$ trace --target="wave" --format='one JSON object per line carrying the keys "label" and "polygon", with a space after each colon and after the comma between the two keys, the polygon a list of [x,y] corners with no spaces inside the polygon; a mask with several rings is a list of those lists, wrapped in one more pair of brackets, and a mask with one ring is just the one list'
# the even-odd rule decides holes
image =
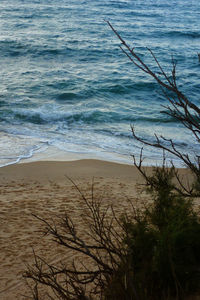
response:
{"label": "wave", "polygon": [[200,37],[200,32],[198,31],[187,31],[189,32],[183,31],[179,31],[173,30],[175,31],[169,31],[163,34],[167,37],[180,38],[184,38],[199,39]]}
{"label": "wave", "polygon": [[1,56],[23,56],[30,55],[34,57],[45,56],[52,56],[64,54],[68,54],[74,50],[72,49],[67,47],[63,48],[51,48],[49,45],[48,47],[31,44],[31,42],[27,43],[23,43],[22,41],[18,40],[1,40],[0,43],[0,52]]}
{"label": "wave", "polygon": [[145,92],[149,92],[149,97],[151,97],[151,93],[158,89],[158,85],[154,82],[148,82],[144,81],[140,82],[134,82],[130,79],[125,80],[113,80],[108,83],[106,81],[98,82],[88,81],[87,84],[84,82],[79,82],[79,85],[71,80],[59,82],[51,84],[47,84],[50,89],[53,89],[51,98],[55,100],[56,102],[65,104],[66,103],[76,104],[78,102],[88,99],[100,98],[105,99],[110,99],[110,101],[115,101],[116,96],[122,97],[122,95],[131,99],[132,94],[134,99],[137,98],[138,92],[144,96],[144,101],[147,97]]}
{"label": "wave", "polygon": [[120,80],[113,80],[109,83],[105,82],[107,81],[101,83],[101,85],[98,84],[96,85],[91,84],[91,88],[86,90],[82,92],[80,92],[80,96],[90,96],[96,94],[106,94],[123,95],[125,96],[138,91],[143,92],[151,92],[158,88],[158,84],[154,82],[146,81],[141,81],[137,82],[130,79],[125,79]]}
{"label": "wave", "polygon": [[[0,107],[3,107],[7,105],[6,101],[2,100],[0,100]],[[0,95],[0,97],[1,97],[1,96]]]}
{"label": "wave", "polygon": [[[65,101],[77,99],[78,96],[77,93],[69,92],[64,92],[62,93],[57,96],[57,100],[61,102],[65,102]],[[73,102],[74,104],[74,101]]]}
{"label": "wave", "polygon": [[72,58],[77,59],[81,62],[95,61],[100,59],[104,59],[105,54],[107,58],[112,56],[118,52],[112,49],[98,48],[85,45],[86,46],[82,45],[81,41],[77,42],[77,40],[68,42],[64,41],[60,45],[56,45],[57,43],[55,38],[55,46],[49,44],[43,45],[45,44],[35,44],[35,41],[30,40],[30,41],[23,42],[22,40],[0,40],[0,56],[4,57],[23,56],[30,56],[34,58],[47,57],[51,58],[58,56],[63,56],[67,59]]}
{"label": "wave", "polygon": [[34,112],[31,110],[22,110],[17,112],[10,110],[1,111],[1,116],[0,120],[5,122],[12,123],[25,123],[25,122],[38,125],[51,124],[61,123],[69,125],[83,124],[88,125],[95,124],[93,125],[104,124],[121,123],[132,124],[136,122],[151,123],[176,123],[176,120],[168,116],[163,114],[158,117],[150,117],[140,116],[133,114],[129,113],[129,114],[121,112],[120,113],[116,112],[108,111],[107,112],[99,110],[79,112],[78,113],[74,112],[68,113],[60,111],[52,112],[51,113],[47,112]]}

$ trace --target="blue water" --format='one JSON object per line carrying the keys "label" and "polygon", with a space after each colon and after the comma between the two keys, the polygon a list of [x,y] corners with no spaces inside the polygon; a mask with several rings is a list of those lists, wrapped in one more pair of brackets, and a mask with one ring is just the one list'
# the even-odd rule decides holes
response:
{"label": "blue water", "polygon": [[[104,20],[109,20],[127,42],[135,47],[135,51],[151,66],[154,64],[145,47],[151,47],[164,69],[169,71],[171,67],[171,55],[177,62],[177,78],[180,89],[193,101],[198,105],[200,90],[199,80],[200,66],[197,55],[200,50],[200,2],[196,0],[191,1],[185,0],[174,1],[154,0],[53,0],[1,0],[0,5],[0,145],[0,167],[33,156],[39,152],[45,156],[50,146],[68,153],[85,154],[105,159],[109,157],[118,161],[131,162],[130,154],[138,155],[141,145],[132,138],[130,124],[134,125],[140,136],[152,142],[154,132],[173,139],[180,148],[192,155],[198,152],[198,145],[188,132],[177,122],[163,113],[166,102],[155,82],[133,66],[119,49],[119,42]],[[155,149],[145,149],[144,154],[151,163],[158,163],[162,155]]]}

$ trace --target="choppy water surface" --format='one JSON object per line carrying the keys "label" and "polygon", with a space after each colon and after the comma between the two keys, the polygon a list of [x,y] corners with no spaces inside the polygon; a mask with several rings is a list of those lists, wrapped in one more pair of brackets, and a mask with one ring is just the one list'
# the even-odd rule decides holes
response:
{"label": "choppy water surface", "polygon": [[[130,154],[138,154],[141,145],[132,138],[130,124],[134,124],[139,134],[151,141],[155,132],[171,138],[182,148],[192,154],[198,151],[198,146],[188,133],[173,119],[162,113],[165,102],[156,84],[133,66],[121,52],[118,41],[104,20],[109,20],[129,44],[134,45],[135,49],[147,63],[152,63],[145,47],[151,48],[164,68],[170,69],[171,57],[172,53],[178,63],[177,70],[179,86],[191,100],[198,104],[200,89],[199,82],[200,66],[197,55],[200,50],[200,2],[196,1],[132,0],[90,0],[86,1],[70,0],[26,0],[1,0],[0,5],[0,145],[0,166],[28,158],[39,152],[45,156],[50,146],[66,152],[80,153],[107,159],[110,152],[113,159],[130,162]],[[162,154],[147,148],[144,153],[152,161],[158,161]]]}

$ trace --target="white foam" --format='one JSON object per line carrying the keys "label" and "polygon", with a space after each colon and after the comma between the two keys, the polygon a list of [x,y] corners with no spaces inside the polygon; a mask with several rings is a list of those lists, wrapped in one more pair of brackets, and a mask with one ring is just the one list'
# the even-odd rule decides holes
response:
{"label": "white foam", "polygon": [[0,167],[7,166],[13,164],[19,163],[22,160],[30,158],[36,153],[40,151],[43,151],[47,149],[47,146],[43,141],[24,136],[16,135],[9,134],[1,132],[0,135]]}

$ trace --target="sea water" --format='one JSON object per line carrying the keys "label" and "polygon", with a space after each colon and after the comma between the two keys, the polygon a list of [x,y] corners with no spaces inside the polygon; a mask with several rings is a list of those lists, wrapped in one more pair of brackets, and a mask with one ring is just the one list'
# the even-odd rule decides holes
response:
{"label": "sea water", "polygon": [[[119,47],[120,43],[105,21],[109,20],[127,42],[145,62],[154,68],[155,63],[146,48],[151,48],[164,69],[170,74],[172,54],[177,63],[177,80],[179,88],[190,100],[199,105],[200,89],[199,81],[200,73],[200,65],[197,54],[200,50],[200,2],[196,0],[88,0],[0,0],[0,166],[14,163],[36,157],[39,152],[42,159],[48,157],[48,152],[52,147],[59,157],[59,153],[73,154],[117,161],[131,163],[131,155],[138,157],[142,145],[132,138],[131,128],[133,124],[137,134],[149,142],[153,142],[155,133],[174,140],[178,148],[192,156],[198,153],[199,145],[181,124],[165,113],[167,102],[156,83],[149,77],[137,69],[122,52]],[[156,149],[144,147],[143,153],[147,158],[146,163],[159,164],[163,154]],[[180,165],[179,161],[175,159],[175,164]]]}

